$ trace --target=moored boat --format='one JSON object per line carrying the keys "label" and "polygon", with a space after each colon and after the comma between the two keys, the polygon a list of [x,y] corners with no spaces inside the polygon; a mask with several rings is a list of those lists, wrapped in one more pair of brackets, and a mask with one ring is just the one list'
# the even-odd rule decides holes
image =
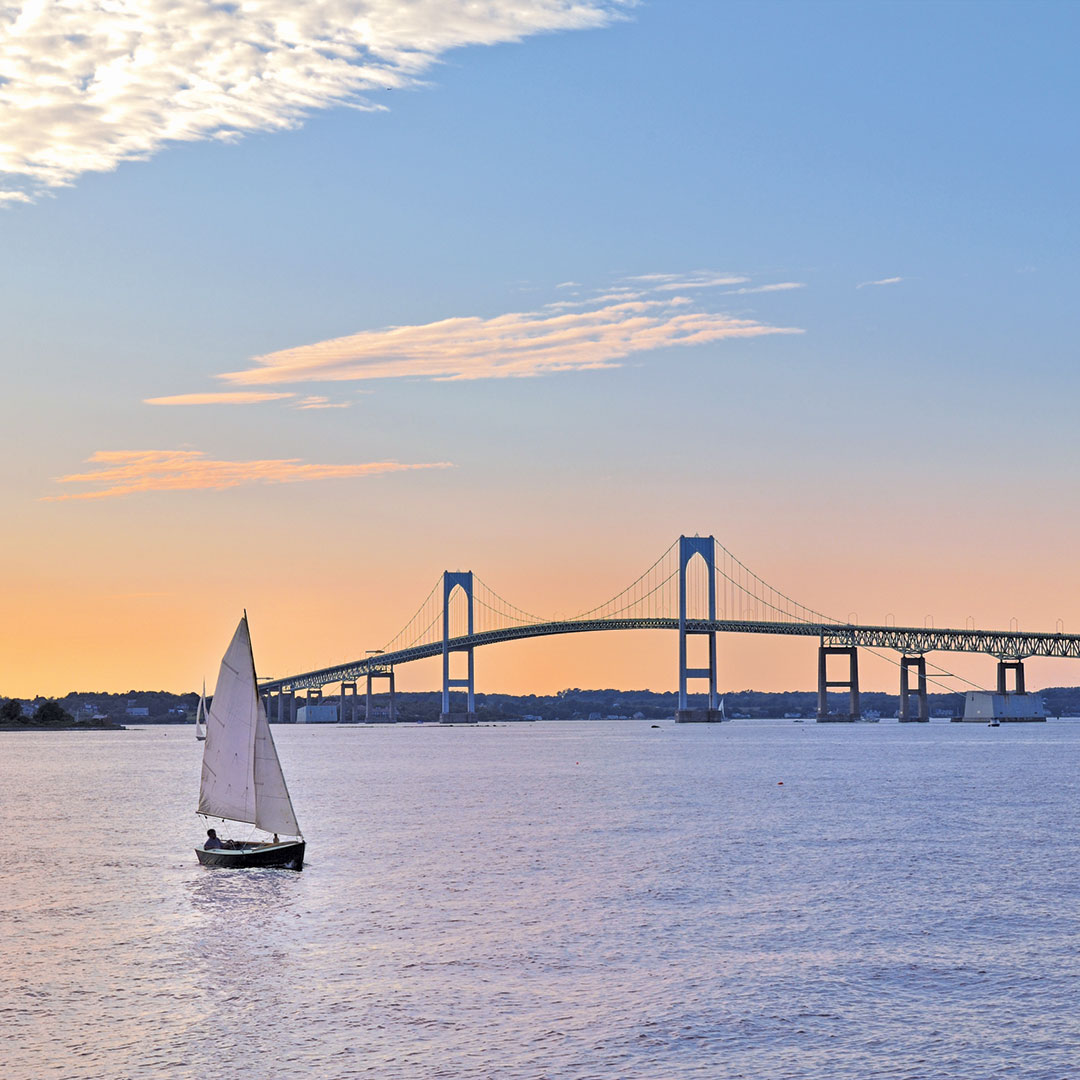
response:
{"label": "moored boat", "polygon": [[205,741],[206,735],[206,717],[207,713],[205,689],[205,678],[204,680],[202,693],[198,704],[195,722],[195,736],[198,741]]}

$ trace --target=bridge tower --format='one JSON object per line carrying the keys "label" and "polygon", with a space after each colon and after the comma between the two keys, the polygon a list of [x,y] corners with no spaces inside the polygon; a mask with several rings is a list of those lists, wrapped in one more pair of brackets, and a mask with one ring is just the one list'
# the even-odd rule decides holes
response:
{"label": "bridge tower", "polygon": [[[818,699],[817,722],[858,722],[861,718],[861,711],[858,672],[858,652],[856,646],[826,646],[823,638],[819,648],[818,677]],[[828,706],[828,691],[833,688],[844,689],[849,692],[849,714],[830,714]],[[847,657],[849,662],[849,674],[846,680],[828,680],[828,658],[831,656]]]}
{"label": "bridge tower", "polygon": [[1002,695],[1009,693],[1007,685],[1007,674],[1011,671],[1014,677],[1014,684],[1013,693],[1020,694],[1025,694],[1025,677],[1023,660],[999,658],[997,666],[997,694]]}
{"label": "bridge tower", "polygon": [[[366,682],[365,722],[369,724],[386,722],[391,724],[396,723],[395,677],[392,664],[388,666],[367,670]],[[382,679],[388,681],[388,708],[386,720],[377,719],[375,714],[373,683],[375,679]]]}
{"label": "bridge tower", "polygon": [[[715,630],[691,627],[687,615],[687,565],[700,554],[706,566],[708,599],[707,618],[710,623],[715,623],[716,617],[715,537],[691,537],[681,536],[679,540],[679,700],[675,719],[677,723],[708,722],[721,722],[723,717],[717,705],[717,650]],[[708,640],[708,668],[690,668],[687,662],[687,639],[692,636],[705,636]],[[689,709],[687,684],[690,679],[708,679],[708,703],[705,709]]]}
{"label": "bridge tower", "polygon": [[[470,646],[450,648],[450,600],[455,588],[461,587],[467,602],[467,634],[471,637],[474,632],[473,572],[455,572],[445,571],[443,577],[443,679],[441,723],[476,723],[474,681],[474,648]],[[467,656],[467,678],[450,678],[450,657],[452,652],[465,652]],[[464,713],[451,711],[451,689],[465,689],[467,696],[467,707]]]}
{"label": "bridge tower", "polygon": [[[917,722],[929,722],[927,688],[926,663],[924,655],[917,656],[902,656],[900,662],[900,705],[898,719],[900,723]],[[917,688],[915,692],[917,699],[917,712],[915,716],[911,716],[910,697],[913,691],[910,685],[910,669],[916,670]]]}
{"label": "bridge tower", "polygon": [[[358,712],[357,708],[358,698],[358,688],[356,680],[342,679],[339,712],[339,722],[355,724],[358,722]],[[346,711],[347,703],[351,701],[349,716],[349,720],[346,720]]]}

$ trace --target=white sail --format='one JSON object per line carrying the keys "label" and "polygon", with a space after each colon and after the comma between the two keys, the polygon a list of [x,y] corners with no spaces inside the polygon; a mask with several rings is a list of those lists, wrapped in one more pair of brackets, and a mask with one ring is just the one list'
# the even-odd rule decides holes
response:
{"label": "white sail", "polygon": [[254,824],[264,831],[300,835],[261,700],[258,693],[246,616],[240,622],[223,660],[208,717],[198,809],[198,814]]}
{"label": "white sail", "polygon": [[205,679],[204,681],[202,693],[198,704],[195,722],[195,735],[198,740],[205,739],[206,733],[206,722],[207,710],[205,696]]}
{"label": "white sail", "polygon": [[259,699],[254,750],[254,780],[256,795],[256,827],[268,832],[297,837],[300,833],[265,713],[263,703]]}

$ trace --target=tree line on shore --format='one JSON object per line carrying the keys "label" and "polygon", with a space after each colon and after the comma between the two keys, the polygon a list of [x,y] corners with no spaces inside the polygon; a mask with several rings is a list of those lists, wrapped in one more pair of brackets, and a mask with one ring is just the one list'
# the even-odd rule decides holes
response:
{"label": "tree line on shore", "polygon": [[[75,692],[58,699],[0,699],[0,726],[99,726],[120,723],[187,723],[193,720],[199,697],[195,692],[176,694],[164,691],[128,691],[124,693]],[[550,695],[476,694],[477,718],[492,720],[660,719],[673,717],[677,703],[677,693],[636,690],[569,688]],[[817,696],[815,691],[773,692],[743,690],[722,692],[727,717],[764,718],[816,716]],[[437,721],[441,708],[440,692],[398,692],[395,701],[396,720],[408,721]],[[1080,716],[1080,687],[1057,687],[1039,690],[1050,716]],[[897,715],[899,695],[869,691],[861,695],[862,711],[887,717]],[[929,694],[928,703],[932,715],[940,717],[959,715],[963,713],[963,694]],[[842,711],[848,702],[845,694],[829,694],[831,710]],[[380,694],[372,701],[375,714],[386,714],[388,695]],[[351,698],[346,698],[340,719],[348,721],[353,715]],[[364,719],[365,697],[362,693],[356,701],[357,718]],[[456,694],[453,708],[464,710],[464,695]],[[338,697],[326,694],[320,704],[339,704]],[[699,694],[690,703],[701,707],[705,701]],[[271,721],[278,721],[277,709],[271,706]]]}
{"label": "tree line on shore", "polygon": [[71,726],[77,723],[76,718],[56,700],[43,700],[29,711],[25,711],[23,702],[17,699],[9,699],[0,704],[0,726],[20,726],[53,727]]}

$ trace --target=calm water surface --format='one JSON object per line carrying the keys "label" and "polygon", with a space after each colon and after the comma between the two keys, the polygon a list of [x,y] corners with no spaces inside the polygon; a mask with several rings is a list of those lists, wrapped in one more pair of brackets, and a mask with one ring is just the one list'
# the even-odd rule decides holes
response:
{"label": "calm water surface", "polygon": [[396,1078],[852,1078],[1074,1078],[1080,1075],[1080,879],[1078,873],[1080,724],[830,726],[760,723],[651,728],[648,723],[273,729],[310,851],[305,872],[206,870],[194,858],[200,747],[187,732],[160,728],[114,733],[0,733],[0,819],[9,842],[0,879],[0,1075],[9,1080]]}

